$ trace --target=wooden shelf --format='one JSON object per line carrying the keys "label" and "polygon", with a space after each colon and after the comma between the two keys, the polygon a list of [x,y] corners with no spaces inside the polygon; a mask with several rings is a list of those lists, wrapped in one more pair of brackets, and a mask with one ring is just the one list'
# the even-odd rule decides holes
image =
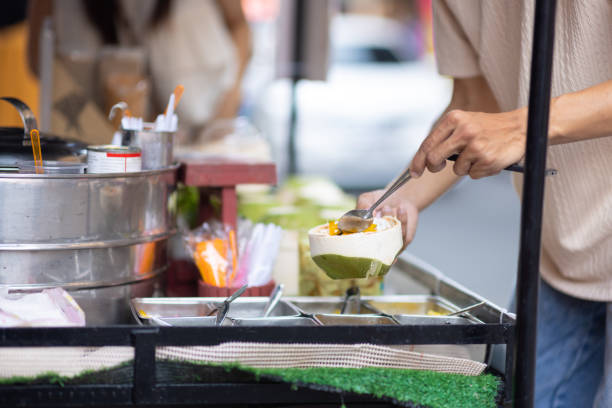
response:
{"label": "wooden shelf", "polygon": [[190,186],[205,187],[216,187],[235,186],[239,184],[268,184],[273,185],[277,183],[276,168],[275,164],[271,162],[251,162],[234,160],[222,158],[208,158],[206,159],[186,159],[181,161],[182,165],[179,171],[179,177],[183,183]]}

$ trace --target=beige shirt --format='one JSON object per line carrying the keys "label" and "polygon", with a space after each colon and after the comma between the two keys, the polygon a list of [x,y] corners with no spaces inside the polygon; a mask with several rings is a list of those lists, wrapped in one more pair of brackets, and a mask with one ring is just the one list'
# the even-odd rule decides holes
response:
{"label": "beige shirt", "polygon": [[[576,297],[600,301],[612,301],[612,138],[606,137],[600,139],[548,147],[547,166],[560,170],[556,176],[547,178],[543,215],[541,275],[551,285],[561,291]],[[434,36],[436,56],[440,73],[454,77],[485,76],[502,110],[506,111],[527,105],[528,99],[534,16],[534,0],[493,1],[464,0],[434,0]],[[559,0],[557,7],[552,92],[553,97],[585,88],[612,79],[612,0]],[[514,182],[520,194],[523,180],[517,176]]]}

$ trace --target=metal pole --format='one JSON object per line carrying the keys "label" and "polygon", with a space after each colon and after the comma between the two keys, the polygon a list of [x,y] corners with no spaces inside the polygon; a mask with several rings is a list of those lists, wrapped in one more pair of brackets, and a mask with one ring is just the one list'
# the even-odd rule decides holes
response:
{"label": "metal pole", "polygon": [[297,172],[297,159],[296,144],[297,122],[298,118],[297,105],[297,87],[299,80],[295,77],[291,79],[291,97],[290,108],[289,129],[288,152],[288,169],[289,175],[295,175]]}
{"label": "metal pole", "polygon": [[299,81],[303,76],[303,66],[304,54],[303,50],[304,46],[305,24],[305,13],[306,5],[305,0],[295,0],[294,7],[294,16],[293,51],[292,56],[293,62],[292,66],[290,114],[289,123],[288,158],[289,175],[293,175],[297,173],[296,135],[297,134],[298,112],[297,87]]}
{"label": "metal pole", "polygon": [[53,22],[51,17],[46,17],[43,22],[39,40],[39,73],[40,82],[39,109],[40,113],[39,118],[39,130],[46,132],[52,131],[51,122],[51,117],[53,97],[53,85],[55,42],[55,35]]}
{"label": "metal pole", "polygon": [[539,285],[539,270],[543,200],[551,87],[556,0],[537,0],[535,4],[535,14],[527,130],[526,148],[520,235],[520,249],[518,265],[517,292],[517,337],[515,383],[515,408],[533,408],[535,384],[535,373],[537,312]]}

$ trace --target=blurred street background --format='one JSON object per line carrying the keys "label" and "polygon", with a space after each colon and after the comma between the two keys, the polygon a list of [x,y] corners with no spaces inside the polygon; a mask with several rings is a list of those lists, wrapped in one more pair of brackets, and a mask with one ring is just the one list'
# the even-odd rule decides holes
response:
{"label": "blurred street background", "polygon": [[[432,51],[430,1],[349,0],[338,2],[330,17],[329,69],[325,81],[302,79],[296,83],[296,163],[298,174],[325,176],[353,195],[384,186],[407,165],[436,118],[449,101],[452,83],[437,74]],[[506,306],[513,292],[517,265],[520,204],[507,172],[494,177],[477,181],[465,179],[421,214],[416,240],[406,250],[421,258],[468,288],[502,306]],[[290,119],[291,79],[275,77],[274,54],[278,49],[275,18],[281,7],[277,2],[251,0],[243,2],[254,33],[254,55],[245,79],[246,99],[242,110],[269,140],[282,178],[288,173],[287,130]]]}
{"label": "blurred street background", "polygon": [[[295,2],[279,0],[242,0],[241,5],[250,28],[251,56],[242,84],[242,99],[238,121],[207,124],[196,148],[206,152],[250,155],[276,162],[281,187],[291,175],[318,176],[335,184],[352,195],[384,186],[407,165],[434,121],[450,100],[451,80],[437,75],[432,43],[431,0],[312,0]],[[416,240],[406,249],[472,290],[502,306],[506,305],[513,291],[516,272],[520,207],[507,172],[498,176],[478,181],[464,180],[421,214]],[[0,95],[18,95],[39,115],[39,83],[26,67],[27,25],[25,21],[26,6],[24,2],[11,7],[0,27],[0,83]],[[20,117],[8,106],[1,106],[0,123],[5,126],[21,124]],[[318,200],[335,203],[327,188],[315,194]],[[219,142],[215,132],[226,135],[233,132],[240,136],[235,140],[228,136],[225,145]],[[315,221],[299,213],[303,228],[312,226]],[[285,215],[296,209],[284,207]]]}

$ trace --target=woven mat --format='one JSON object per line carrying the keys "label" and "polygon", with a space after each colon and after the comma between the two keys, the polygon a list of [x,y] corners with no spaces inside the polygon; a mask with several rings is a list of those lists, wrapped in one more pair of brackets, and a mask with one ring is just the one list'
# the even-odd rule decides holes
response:
{"label": "woven mat", "polygon": [[[434,355],[410,351],[406,348],[381,346],[368,344],[340,345],[336,344],[283,344],[231,342],[213,346],[171,347],[157,347],[156,358],[160,360],[221,363],[237,362],[243,365],[259,368],[288,368],[333,367],[359,368],[364,367],[381,367],[426,370],[467,375],[480,375],[487,365],[472,360]],[[0,348],[0,378],[8,378],[16,376],[33,377],[50,371],[62,376],[73,376],[88,370],[98,370],[112,367],[134,359],[133,347],[54,347],[52,348]]]}
{"label": "woven mat", "polygon": [[213,346],[173,347],[161,347],[157,349],[157,358],[178,361],[192,361],[217,363],[234,362],[257,368],[298,368],[321,367],[343,367],[347,368],[378,367],[424,370],[467,375],[480,375],[487,365],[472,360],[440,356],[415,352],[397,347],[390,347],[367,344],[353,344],[349,345],[335,344],[281,344],[232,342]]}

